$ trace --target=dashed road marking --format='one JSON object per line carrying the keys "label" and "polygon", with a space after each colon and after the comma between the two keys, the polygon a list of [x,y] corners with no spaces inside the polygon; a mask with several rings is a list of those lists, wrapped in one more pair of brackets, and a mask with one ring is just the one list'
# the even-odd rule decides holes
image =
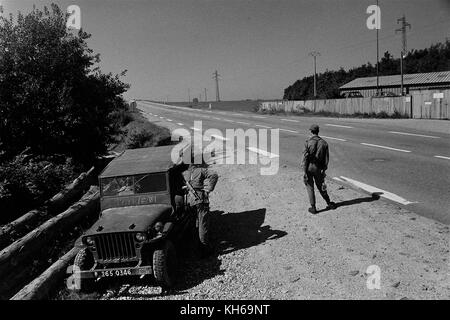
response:
{"label": "dashed road marking", "polygon": [[441,137],[427,135],[417,134],[402,132],[389,131],[389,133],[397,134],[402,135],[415,136],[429,138],[439,139]]}
{"label": "dashed road marking", "polygon": [[170,122],[174,121],[172,120],[167,118],[166,120]]}
{"label": "dashed road marking", "polygon": [[191,127],[189,128],[195,131],[201,131],[201,129],[193,127]]}
{"label": "dashed road marking", "polygon": [[325,124],[326,126],[330,126],[344,128],[352,128],[354,127],[341,125],[329,124]]}
{"label": "dashed road marking", "polygon": [[288,119],[281,119],[281,121],[295,122],[298,123],[299,121],[298,120]]}
{"label": "dashed road marking", "polygon": [[241,124],[249,125],[251,124],[247,122],[237,121],[236,122],[236,123]]}
{"label": "dashed road marking", "polygon": [[214,117],[213,118],[213,119],[220,120],[222,120],[222,118]]}
{"label": "dashed road marking", "polygon": [[185,124],[181,123],[177,123],[178,125],[183,126]]}
{"label": "dashed road marking", "polygon": [[321,137],[333,140],[336,140],[346,142],[347,140],[341,138],[337,138],[325,136],[322,135]]}
{"label": "dashed road marking", "polygon": [[436,155],[436,156],[433,157],[443,159],[450,160],[450,157]]}
{"label": "dashed road marking", "polygon": [[267,117],[261,116],[251,116],[255,118],[265,119]]}
{"label": "dashed road marking", "polygon": [[275,158],[280,156],[278,155],[273,153],[260,149],[253,147],[248,147],[247,149],[250,151],[272,158]]}
{"label": "dashed road marking", "polygon": [[290,132],[291,133],[298,133],[298,131],[285,129],[280,128],[279,130],[282,131]]}
{"label": "dashed road marking", "polygon": [[376,144],[361,143],[362,145],[374,147],[386,149],[396,151],[408,153],[409,153],[412,151],[400,149],[385,146],[375,145]]}
{"label": "dashed road marking", "polygon": [[263,125],[256,124],[255,126],[265,128],[273,128],[268,126]]}
{"label": "dashed road marking", "polygon": [[418,202],[412,202],[405,199],[393,193],[387,191],[355,180],[342,176],[338,177],[335,177],[332,179],[342,182],[342,181],[351,183],[351,184],[368,192],[378,194],[379,196],[390,200],[404,205],[412,204]]}

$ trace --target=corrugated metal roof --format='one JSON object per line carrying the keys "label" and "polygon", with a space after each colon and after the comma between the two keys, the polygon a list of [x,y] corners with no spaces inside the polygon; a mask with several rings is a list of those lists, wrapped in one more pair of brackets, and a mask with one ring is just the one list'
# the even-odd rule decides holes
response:
{"label": "corrugated metal roof", "polygon": [[[413,74],[404,74],[404,85],[438,84],[450,83],[450,71],[444,71],[442,72],[421,73]],[[365,78],[358,78],[340,87],[340,89],[350,89],[376,87],[377,77],[367,77]],[[379,76],[379,87],[392,86],[401,86],[401,75],[392,75],[390,76]]]}
{"label": "corrugated metal roof", "polygon": [[174,145],[167,146],[133,149],[125,150],[122,154],[110,162],[101,174],[100,177],[107,177],[131,175],[166,171],[175,165],[171,159],[171,152]]}

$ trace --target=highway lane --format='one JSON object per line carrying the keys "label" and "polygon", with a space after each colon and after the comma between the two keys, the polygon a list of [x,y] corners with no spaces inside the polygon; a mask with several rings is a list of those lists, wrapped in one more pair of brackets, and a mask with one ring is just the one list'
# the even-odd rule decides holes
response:
{"label": "highway lane", "polygon": [[[177,127],[191,128],[194,120],[202,120],[203,129],[216,128],[225,132],[225,128],[280,128],[280,165],[298,166],[301,152],[311,123],[316,121],[321,127],[321,134],[330,144],[331,161],[328,176],[332,178],[346,178],[393,193],[404,200],[396,203],[421,215],[449,224],[450,220],[450,201],[448,196],[450,164],[450,152],[450,135],[443,133],[433,133],[396,127],[395,125],[368,125],[363,121],[326,118],[295,117],[260,115],[242,112],[221,112],[169,107],[140,102],[139,107],[155,116],[154,120],[163,121]],[[299,195],[305,196],[303,190],[299,190]]]}

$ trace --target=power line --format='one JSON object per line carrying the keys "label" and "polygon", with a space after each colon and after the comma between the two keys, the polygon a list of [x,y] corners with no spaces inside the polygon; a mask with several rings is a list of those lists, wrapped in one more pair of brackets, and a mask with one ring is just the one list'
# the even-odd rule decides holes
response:
{"label": "power line", "polygon": [[216,101],[218,102],[220,101],[219,84],[219,80],[220,74],[219,76],[217,69],[213,74],[213,79],[215,79],[216,85]]}
{"label": "power line", "polygon": [[313,51],[308,54],[314,58],[314,98],[317,98],[317,94],[316,77],[316,73],[317,75],[316,68],[316,57],[319,56],[320,56],[320,52],[316,51]]}
{"label": "power line", "polygon": [[401,22],[401,28],[395,30],[396,34],[397,32],[401,32],[402,34],[402,55],[406,55],[407,51],[407,36],[406,31],[407,26],[410,30],[411,28],[411,24],[409,24],[406,20],[406,18],[404,14],[403,17],[399,19],[397,19],[397,24]]}

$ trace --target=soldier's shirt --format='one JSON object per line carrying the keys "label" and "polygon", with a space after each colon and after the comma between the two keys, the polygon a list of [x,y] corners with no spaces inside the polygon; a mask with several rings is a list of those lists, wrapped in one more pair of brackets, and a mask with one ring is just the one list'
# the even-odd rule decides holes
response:
{"label": "soldier's shirt", "polygon": [[211,193],[214,189],[218,179],[217,173],[205,167],[192,166],[183,173],[184,179],[190,183],[196,191],[201,200],[197,200],[195,196],[189,192],[187,200],[189,204],[194,205],[204,202],[208,201],[207,197],[205,193],[200,190],[203,190]]}
{"label": "soldier's shirt", "polygon": [[302,163],[301,165],[304,170],[308,172],[315,172],[319,170],[327,170],[328,166],[329,158],[329,150],[327,142],[318,136],[313,136],[306,140],[304,149],[303,154]]}

